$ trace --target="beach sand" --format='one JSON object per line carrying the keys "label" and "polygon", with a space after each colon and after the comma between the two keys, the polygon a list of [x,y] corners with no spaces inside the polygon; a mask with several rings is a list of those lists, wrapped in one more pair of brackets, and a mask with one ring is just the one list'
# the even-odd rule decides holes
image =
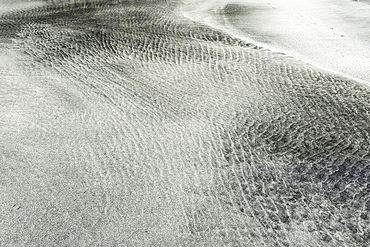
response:
{"label": "beach sand", "polygon": [[0,15],[6,13],[8,13],[12,11],[18,11],[24,9],[42,6],[46,3],[41,0],[2,0],[0,3]]}
{"label": "beach sand", "polygon": [[[56,5],[19,11],[0,16],[0,246],[295,246],[367,246],[370,233],[369,215],[370,121],[370,88],[355,81],[286,55],[253,45],[227,33],[239,32],[240,37],[248,39],[240,23],[245,17],[245,8],[219,8],[221,2],[202,2],[197,5],[182,5],[184,2],[107,0],[89,4]],[[253,27],[255,39],[271,44],[279,37],[274,30]],[[269,20],[266,12],[260,21]],[[184,9],[186,14],[199,22],[184,17]]]}
{"label": "beach sand", "polygon": [[183,13],[190,18],[225,31],[235,36],[276,52],[282,52],[324,69],[333,71],[344,76],[358,79],[364,82],[370,82],[370,6],[365,2],[358,2],[347,0],[313,0],[309,1],[303,0],[294,1],[288,0],[239,0],[234,1],[204,1],[201,5],[195,0],[192,6],[191,0],[183,9]]}

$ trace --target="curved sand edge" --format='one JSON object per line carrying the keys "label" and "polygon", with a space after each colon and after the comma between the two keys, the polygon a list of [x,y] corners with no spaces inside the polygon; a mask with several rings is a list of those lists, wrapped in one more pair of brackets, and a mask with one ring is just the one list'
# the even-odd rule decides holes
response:
{"label": "curved sand edge", "polygon": [[284,53],[321,68],[369,86],[370,76],[370,28],[366,26],[370,19],[370,5],[363,3],[344,0],[338,1],[329,0],[319,1],[313,1],[301,0],[293,2],[288,0],[278,1],[274,0],[270,1],[264,0],[259,1],[253,0],[237,0],[228,2],[222,1],[207,1],[200,4],[195,1],[187,1],[181,10],[183,15],[193,20],[227,32],[231,35],[273,51]]}

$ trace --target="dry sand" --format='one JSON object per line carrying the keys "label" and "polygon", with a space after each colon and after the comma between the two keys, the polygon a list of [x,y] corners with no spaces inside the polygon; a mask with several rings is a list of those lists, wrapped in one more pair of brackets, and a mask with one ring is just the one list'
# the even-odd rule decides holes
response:
{"label": "dry sand", "polygon": [[235,0],[233,1],[202,1],[201,5],[198,1],[189,1],[183,9],[184,14],[193,19],[223,30],[240,38],[277,52],[282,52],[308,62],[324,69],[331,70],[339,74],[365,81],[370,83],[370,6],[364,2],[358,2],[347,0],[253,0]]}

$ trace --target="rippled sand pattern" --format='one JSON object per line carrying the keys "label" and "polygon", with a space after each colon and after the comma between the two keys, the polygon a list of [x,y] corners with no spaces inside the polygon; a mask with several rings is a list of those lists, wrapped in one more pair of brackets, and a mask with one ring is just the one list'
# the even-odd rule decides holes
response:
{"label": "rippled sand pattern", "polygon": [[0,246],[369,246],[370,173],[370,88],[286,56],[265,50],[179,16],[177,11],[178,3],[161,1],[111,1],[63,3],[49,0],[45,6],[5,14],[0,17],[1,80],[0,97],[0,194]]}

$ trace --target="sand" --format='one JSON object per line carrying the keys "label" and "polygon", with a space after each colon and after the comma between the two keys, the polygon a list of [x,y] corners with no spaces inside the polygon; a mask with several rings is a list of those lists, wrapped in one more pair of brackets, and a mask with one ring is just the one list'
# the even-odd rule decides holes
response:
{"label": "sand", "polygon": [[[225,26],[237,13],[208,14],[207,8],[220,5],[199,4],[199,9],[191,5],[181,8],[181,2],[149,1],[145,4],[106,0],[92,5],[80,4],[31,9],[0,18],[0,213],[0,246],[292,246],[366,246],[370,230],[369,217],[369,185],[370,89],[351,80],[280,53],[258,48],[218,30],[232,31]],[[178,13],[186,8],[203,23],[193,22]],[[265,35],[266,29],[262,34],[255,31],[255,39],[275,41],[276,35]],[[215,26],[210,28],[203,21]]]}
{"label": "sand", "polygon": [[199,8],[198,1],[190,2],[183,9],[184,14],[193,19],[223,30],[233,35],[271,50],[281,52],[316,65],[320,68],[333,71],[344,76],[355,78],[363,82],[370,82],[370,33],[370,6],[364,2],[357,2],[346,0],[313,0],[309,1],[305,0],[292,1],[288,0],[242,0],[240,1],[204,1]]}
{"label": "sand", "polygon": [[8,12],[21,10],[24,9],[40,6],[43,6],[45,3],[43,1],[39,0],[2,0],[0,3],[0,15],[1,15]]}

